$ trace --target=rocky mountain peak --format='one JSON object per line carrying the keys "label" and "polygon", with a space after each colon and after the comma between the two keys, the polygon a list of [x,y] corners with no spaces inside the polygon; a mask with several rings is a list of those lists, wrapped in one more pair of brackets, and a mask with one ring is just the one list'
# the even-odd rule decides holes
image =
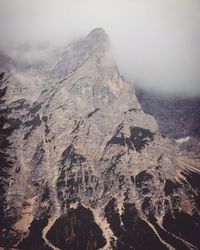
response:
{"label": "rocky mountain peak", "polygon": [[[158,126],[154,118],[144,112],[135,94],[135,88],[121,77],[113,59],[108,37],[103,30],[98,28],[94,30],[85,38],[68,46],[58,57],[54,65],[49,71],[49,79],[37,88],[37,96],[31,85],[17,84],[12,80],[1,79],[1,108],[0,161],[1,165],[0,226],[0,246],[6,249],[45,249],[94,250],[99,249],[132,250],[198,249],[200,229],[199,216],[199,172],[179,161],[180,152],[178,146],[159,134]],[[32,91],[34,96],[34,103],[29,100]],[[187,226],[181,227],[181,222],[187,220]]]}
{"label": "rocky mountain peak", "polygon": [[97,28],[90,32],[86,38],[78,40],[78,41],[69,45],[59,56],[55,65],[50,73],[50,78],[63,78],[72,72],[85,63],[92,57],[96,60],[99,65],[100,61],[102,66],[105,64],[111,66],[115,65],[112,55],[109,39],[103,29]]}
{"label": "rocky mountain peak", "polygon": [[90,32],[87,36],[86,39],[92,41],[90,42],[94,44],[98,42],[101,43],[102,43],[106,41],[109,41],[109,37],[108,36],[103,28],[96,28]]}

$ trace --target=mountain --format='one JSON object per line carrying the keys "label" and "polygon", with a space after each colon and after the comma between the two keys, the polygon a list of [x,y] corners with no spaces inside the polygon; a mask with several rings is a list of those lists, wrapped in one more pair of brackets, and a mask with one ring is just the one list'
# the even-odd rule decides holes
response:
{"label": "mountain", "polygon": [[165,96],[158,94],[136,87],[136,95],[145,113],[152,115],[156,120],[158,124],[160,133],[165,136],[178,143],[181,153],[181,157],[186,163],[196,167],[200,169],[200,97],[189,97],[169,96]]}
{"label": "mountain", "polygon": [[[189,136],[194,137],[200,138],[200,97],[183,97],[163,96],[147,91],[141,90],[143,89],[136,88],[136,94],[141,105],[144,111],[145,112],[155,117],[155,118],[158,123],[160,132],[169,138],[175,139],[179,139],[184,138]],[[177,129],[172,129],[175,127]]]}
{"label": "mountain", "polygon": [[1,190],[0,217],[0,246],[4,249],[45,249],[91,250],[100,249],[130,250],[199,249],[200,243],[200,219],[199,215],[200,201],[199,170],[183,161],[179,145],[159,132],[159,126],[153,116],[144,112],[135,92],[135,87],[122,78],[113,58],[109,39],[103,29],[97,28],[89,33],[86,38],[71,44],[59,55],[49,69],[48,75],[39,69],[39,80],[35,79],[37,72],[30,67],[26,70],[14,69],[7,79],[7,72],[1,75],[1,102],[0,153],[1,171],[0,186]]}

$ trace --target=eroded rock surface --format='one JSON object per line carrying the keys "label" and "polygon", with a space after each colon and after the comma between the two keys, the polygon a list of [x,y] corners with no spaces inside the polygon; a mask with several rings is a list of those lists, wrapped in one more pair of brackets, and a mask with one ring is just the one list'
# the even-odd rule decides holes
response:
{"label": "eroded rock surface", "polygon": [[160,135],[157,123],[153,117],[145,113],[137,99],[133,85],[123,80],[118,71],[113,59],[108,37],[102,29],[95,29],[86,38],[69,46],[54,66],[49,75],[31,97],[29,86],[24,87],[24,81],[19,88],[20,83],[13,85],[14,75],[10,80],[6,80],[3,74],[1,81],[1,111],[2,116],[1,135],[6,135],[5,140],[1,141],[1,208],[0,212],[1,220],[0,246],[6,249],[58,249],[81,250],[110,249],[123,250],[136,249],[140,250],[173,249],[198,249],[200,245],[198,238],[200,228],[199,211],[199,171],[186,168],[177,160],[180,154],[180,149],[167,138]]}

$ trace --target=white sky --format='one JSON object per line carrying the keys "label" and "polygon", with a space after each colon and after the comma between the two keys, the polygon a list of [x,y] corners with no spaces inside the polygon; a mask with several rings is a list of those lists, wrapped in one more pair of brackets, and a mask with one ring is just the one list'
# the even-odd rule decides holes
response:
{"label": "white sky", "polygon": [[176,93],[189,94],[200,94],[200,0],[70,0],[0,0],[0,44],[8,44],[29,42],[33,44],[47,42],[49,42],[57,45],[70,42],[73,39],[86,34],[91,30],[97,27],[103,27],[110,37],[118,65],[122,74],[131,81],[135,81],[140,85],[154,89]]}

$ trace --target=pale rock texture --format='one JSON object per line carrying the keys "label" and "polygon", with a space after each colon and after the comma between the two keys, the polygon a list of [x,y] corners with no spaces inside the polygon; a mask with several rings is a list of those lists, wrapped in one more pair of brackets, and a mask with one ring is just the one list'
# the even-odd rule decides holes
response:
{"label": "pale rock texture", "polygon": [[[188,168],[179,162],[180,151],[179,146],[160,134],[158,124],[152,116],[145,113],[137,99],[133,85],[122,79],[113,58],[109,39],[102,28],[94,29],[86,38],[68,46],[51,67],[48,75],[38,75],[31,69],[23,72],[13,68],[8,80],[2,74],[1,85],[2,119],[1,134],[6,135],[5,142],[1,141],[1,224],[0,245],[6,249],[68,249],[72,250],[115,249],[122,250],[137,249],[142,250],[155,249],[198,249],[200,245],[198,234],[200,233],[199,206],[199,170]],[[187,221],[182,226],[182,221]]]}

